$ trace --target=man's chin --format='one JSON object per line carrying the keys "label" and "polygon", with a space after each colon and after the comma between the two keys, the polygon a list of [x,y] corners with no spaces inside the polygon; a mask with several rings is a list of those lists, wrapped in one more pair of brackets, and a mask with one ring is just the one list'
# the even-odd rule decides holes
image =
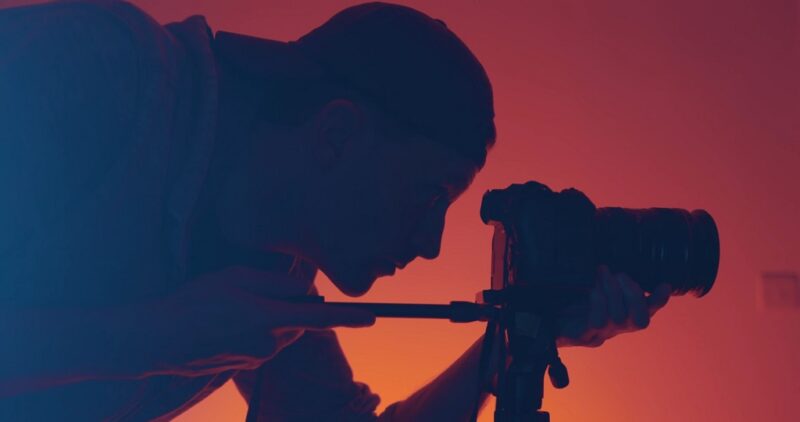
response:
{"label": "man's chin", "polygon": [[375,282],[377,277],[375,275],[367,274],[343,274],[339,276],[329,277],[335,286],[344,294],[351,297],[360,297],[367,293]]}

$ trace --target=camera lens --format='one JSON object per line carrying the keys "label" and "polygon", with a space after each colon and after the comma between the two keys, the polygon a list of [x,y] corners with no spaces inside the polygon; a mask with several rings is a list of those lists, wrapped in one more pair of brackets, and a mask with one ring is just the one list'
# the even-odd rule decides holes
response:
{"label": "camera lens", "polygon": [[672,285],[672,295],[682,295],[690,292],[698,297],[705,295],[712,287],[717,274],[719,259],[719,241],[717,229],[713,219],[708,213],[702,210],[689,211],[681,209],[661,208],[633,209],[610,207],[597,209],[595,223],[595,257],[599,263],[606,263],[613,272],[626,272],[646,291],[652,292],[659,283],[665,282]]}

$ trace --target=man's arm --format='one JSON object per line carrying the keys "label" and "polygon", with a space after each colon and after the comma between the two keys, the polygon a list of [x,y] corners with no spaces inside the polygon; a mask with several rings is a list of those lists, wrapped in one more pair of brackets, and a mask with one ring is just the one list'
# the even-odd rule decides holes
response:
{"label": "man's arm", "polygon": [[354,422],[375,420],[375,410],[380,400],[365,384],[354,381],[352,371],[340,346],[335,332],[331,330],[316,330],[305,332],[299,339],[254,371],[241,371],[234,379],[237,387],[246,401],[256,406],[252,399],[256,384],[260,383],[260,394],[257,398],[258,420],[275,422],[332,420]]}
{"label": "man's arm", "polygon": [[134,313],[119,310],[103,312],[98,311],[60,310],[12,310],[0,311],[0,338],[4,339],[0,348],[0,397],[13,395],[48,387],[91,379],[134,378],[139,375],[136,362],[148,353],[141,347],[152,341],[153,332],[148,334],[152,338],[146,338],[143,331],[137,328],[145,325],[144,321]]}
{"label": "man's arm", "polygon": [[[379,421],[469,421],[476,404],[474,400],[479,399],[481,408],[485,403],[489,393],[479,391],[479,365],[482,348],[483,337],[481,337],[460,357],[434,380],[404,400],[390,405],[379,417]],[[495,368],[490,368],[492,374]]]}
{"label": "man's arm", "polygon": [[338,326],[358,327],[374,324],[374,315],[365,311],[342,307],[329,307],[319,304],[296,304],[273,299],[295,295],[307,288],[298,280],[286,275],[238,267],[232,267],[189,283],[184,289],[164,299],[149,303],[94,310],[3,310],[0,316],[0,363],[0,396],[19,393],[37,388],[90,379],[138,378],[154,375],[196,376],[213,374],[228,370],[254,369],[295,340],[303,329],[323,329]]}
{"label": "man's arm", "polygon": [[[337,420],[350,422],[397,421],[452,421],[469,420],[478,394],[479,361],[482,348],[482,336],[454,363],[433,381],[403,401],[392,404],[378,417],[374,413],[379,401],[378,396],[372,393],[366,385],[354,381],[352,372],[333,331],[308,331],[299,339],[255,371],[241,371],[234,379],[239,390],[247,402],[251,402],[254,387],[257,381],[261,383],[258,407],[258,421],[296,421]],[[482,393],[481,402],[485,401],[487,394]]]}

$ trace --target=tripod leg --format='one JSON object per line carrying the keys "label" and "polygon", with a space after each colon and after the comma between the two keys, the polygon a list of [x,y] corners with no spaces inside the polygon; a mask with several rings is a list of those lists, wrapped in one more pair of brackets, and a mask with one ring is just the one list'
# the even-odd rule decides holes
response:
{"label": "tripod leg", "polygon": [[545,373],[555,353],[555,340],[550,331],[548,321],[529,313],[517,312],[511,326],[505,328],[508,334],[510,358],[511,362],[507,371],[501,371],[502,384],[498,395],[495,416],[495,422],[550,422],[549,413],[541,411],[544,389],[544,379]]}

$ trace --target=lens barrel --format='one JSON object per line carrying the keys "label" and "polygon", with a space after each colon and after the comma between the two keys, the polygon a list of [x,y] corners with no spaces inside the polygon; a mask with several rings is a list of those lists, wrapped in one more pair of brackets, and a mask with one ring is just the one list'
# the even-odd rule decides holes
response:
{"label": "lens barrel", "polygon": [[705,295],[712,287],[717,273],[719,258],[719,242],[717,229],[712,217],[704,210],[689,211],[682,209],[663,208],[633,209],[611,207],[597,209],[595,221],[595,254],[597,262],[607,264],[612,272],[626,272],[646,291],[653,291],[659,283],[669,283],[672,287],[672,293],[676,295],[691,293],[698,297]]}

